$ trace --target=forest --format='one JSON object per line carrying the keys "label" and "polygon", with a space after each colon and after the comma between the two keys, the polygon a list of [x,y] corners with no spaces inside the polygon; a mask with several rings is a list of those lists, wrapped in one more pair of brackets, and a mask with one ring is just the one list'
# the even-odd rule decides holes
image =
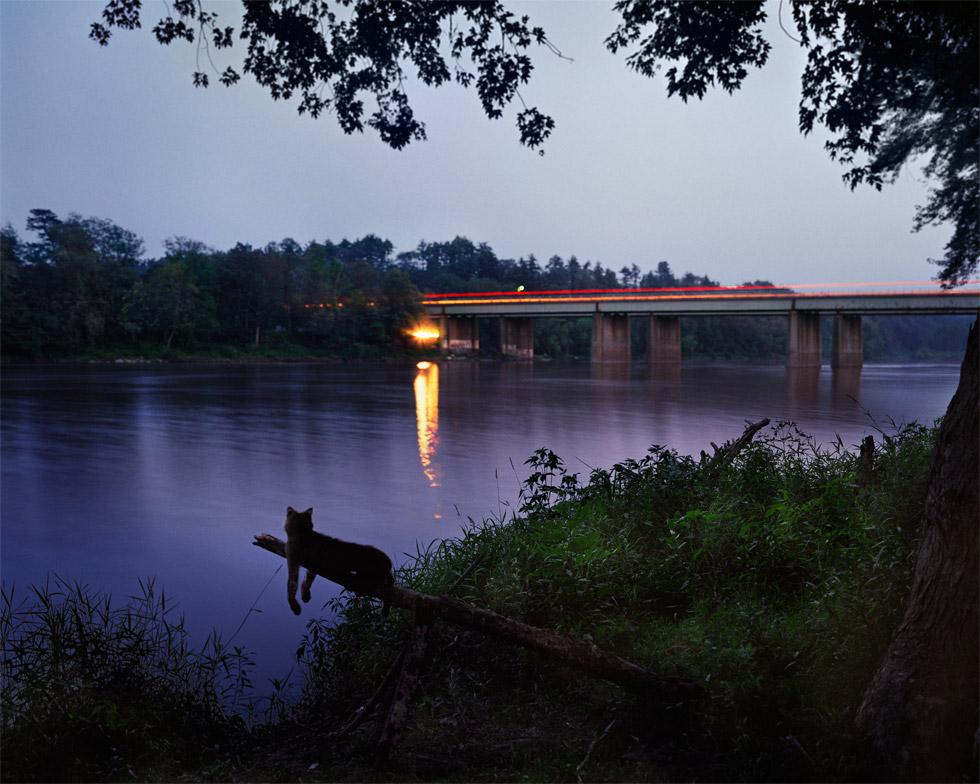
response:
{"label": "forest", "polygon": [[[596,261],[553,255],[543,264],[533,254],[515,259],[498,257],[490,245],[459,236],[444,242],[420,242],[413,250],[396,253],[392,242],[371,233],[355,240],[298,242],[289,238],[257,248],[241,242],[224,252],[183,237],[168,238],[162,258],[148,258],[141,237],[107,219],[70,214],[64,219],[48,209],[33,209],[25,227],[32,237],[24,240],[10,224],[0,230],[0,295],[3,305],[1,333],[4,361],[136,358],[159,359],[224,358],[230,359],[327,357],[386,358],[416,350],[405,330],[422,319],[421,292],[606,288],[717,286],[709,274],[674,273],[668,261],[658,260],[645,272],[637,262],[616,270]],[[968,317],[871,317],[865,319],[865,355],[867,360],[957,360],[970,321]],[[683,353],[690,358],[779,360],[786,354],[786,326],[780,317],[684,318]],[[538,319],[535,326],[535,355],[553,358],[588,357],[591,331],[590,319]],[[645,330],[633,328],[634,356],[644,355]],[[829,353],[830,319],[824,321],[825,356]],[[480,341],[492,356],[490,334]],[[489,334],[493,325],[483,319],[481,329]]]}

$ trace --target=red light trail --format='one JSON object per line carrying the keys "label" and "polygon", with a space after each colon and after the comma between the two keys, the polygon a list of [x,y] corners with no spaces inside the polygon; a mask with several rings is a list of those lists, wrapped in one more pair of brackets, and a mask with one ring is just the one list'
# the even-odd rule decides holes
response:
{"label": "red light trail", "polygon": [[[432,293],[422,295],[425,304],[505,304],[519,301],[534,304],[548,302],[571,302],[594,297],[603,301],[708,299],[718,297],[747,299],[752,298],[775,298],[791,296],[798,298],[823,298],[851,294],[866,296],[893,296],[897,294],[934,295],[940,296],[977,295],[979,290],[958,288],[954,290],[941,289],[936,281],[894,281],[886,282],[785,284],[779,285],[711,286],[643,288],[590,289]],[[827,289],[879,289],[889,287],[889,291],[841,292],[827,291]],[[914,291],[897,291],[894,287],[921,287]],[[964,285],[976,287],[980,280],[968,280]],[[821,289],[824,291],[800,292],[800,289]]]}

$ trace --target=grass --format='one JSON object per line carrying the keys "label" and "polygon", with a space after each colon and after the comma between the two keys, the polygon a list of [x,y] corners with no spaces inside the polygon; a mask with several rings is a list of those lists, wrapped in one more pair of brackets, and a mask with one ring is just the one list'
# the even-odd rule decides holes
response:
{"label": "grass", "polygon": [[139,778],[166,779],[189,768],[200,769],[220,761],[222,747],[227,750],[240,735],[245,723],[233,710],[249,687],[250,662],[240,649],[228,649],[212,634],[199,649],[192,647],[182,619],[173,615],[166,595],[150,583],[140,583],[140,593],[118,607],[108,597],[56,578],[54,584],[34,588],[22,601],[7,587],[0,596],[0,638],[3,648],[0,697],[3,721],[3,781],[121,780]]}
{"label": "grass", "polygon": [[[44,779],[65,737],[97,737],[61,778],[167,777],[183,772],[193,778],[365,780],[794,780],[846,778],[853,764],[849,730],[856,705],[899,617],[908,586],[935,430],[912,425],[884,438],[866,461],[839,443],[821,450],[789,424],[770,429],[720,472],[708,470],[708,461],[654,446],[647,455],[583,477],[570,474],[556,454],[541,449],[528,460],[532,471],[513,514],[473,525],[458,538],[435,543],[399,570],[399,582],[428,593],[445,593],[537,625],[582,637],[660,673],[695,679],[705,694],[688,706],[649,704],[525,651],[469,630],[436,623],[430,633],[430,655],[414,700],[408,730],[389,767],[379,766],[375,749],[383,711],[339,743],[329,736],[373,693],[403,646],[413,620],[398,610],[385,620],[372,602],[345,595],[333,603],[340,622],[311,621],[296,654],[305,679],[301,695],[262,726],[232,717],[248,675],[240,654],[211,642],[194,652],[173,626],[161,626],[164,608],[154,596],[116,618],[106,601],[96,607],[77,589],[37,595],[31,609],[14,610],[4,597],[3,778]],[[140,646],[128,643],[135,617],[140,620]]]}
{"label": "grass", "polygon": [[[675,778],[770,779],[843,776],[850,765],[849,732],[851,716],[899,616],[907,587],[934,433],[921,427],[908,427],[880,444],[868,470],[841,443],[822,451],[787,424],[748,448],[715,479],[708,479],[704,461],[655,447],[643,460],[625,462],[580,481],[551,453],[543,449],[530,459],[532,471],[514,519],[490,521],[420,554],[400,578],[415,589],[441,594],[477,556],[480,564],[456,591],[459,598],[532,623],[580,636],[660,673],[694,679],[705,686],[705,697],[678,718],[669,706],[638,705],[611,687],[587,681],[533,655],[465,630],[439,628],[405,753],[456,743],[467,749],[485,737],[484,751],[514,738],[535,738],[536,768],[519,755],[496,755],[493,776],[461,756],[445,761],[448,777],[570,779],[593,738],[614,718],[617,722],[590,759],[609,778]],[[385,624],[361,602],[353,600],[336,608],[348,622],[318,629],[305,653],[308,689],[297,710],[324,728],[341,721],[378,682],[406,636],[408,619]],[[364,729],[367,755],[377,727]]]}

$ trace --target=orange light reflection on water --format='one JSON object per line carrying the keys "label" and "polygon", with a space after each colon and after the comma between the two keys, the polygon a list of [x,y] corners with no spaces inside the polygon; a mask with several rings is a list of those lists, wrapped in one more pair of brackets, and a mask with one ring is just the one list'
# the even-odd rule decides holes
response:
{"label": "orange light reflection on water", "polygon": [[418,362],[417,372],[413,383],[416,409],[418,450],[423,472],[431,487],[439,487],[439,471],[435,460],[438,443],[439,366],[432,362]]}

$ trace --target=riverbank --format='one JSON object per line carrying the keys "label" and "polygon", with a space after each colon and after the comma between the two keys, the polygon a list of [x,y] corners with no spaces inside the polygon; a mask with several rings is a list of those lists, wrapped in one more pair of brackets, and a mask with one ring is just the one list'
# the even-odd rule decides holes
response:
{"label": "riverbank", "polygon": [[[165,349],[122,351],[101,350],[43,357],[0,356],[0,365],[7,367],[20,365],[31,366],[86,364],[127,366],[139,365],[202,363],[224,364],[291,363],[309,362],[335,363],[355,361],[388,362],[436,360],[472,362],[479,361],[522,362],[510,357],[487,353],[477,355],[449,354],[430,349],[420,349],[385,352],[368,350],[345,353],[329,352],[291,343],[287,348],[279,347],[261,348],[226,345],[197,350]],[[906,364],[911,365],[958,365],[962,358],[960,352],[933,352],[865,357],[864,365]],[[708,353],[692,353],[683,357],[683,363],[696,362],[718,364],[746,364],[743,357],[719,356]],[[534,362],[575,361],[589,361],[589,356],[554,356],[544,353],[535,355]],[[784,365],[785,357],[773,355],[755,359],[754,364]]]}
{"label": "riverbank", "polygon": [[450,593],[465,602],[591,642],[666,677],[688,678],[701,686],[702,694],[685,705],[643,700],[502,641],[459,627],[433,622],[405,734],[384,766],[376,748],[390,695],[354,730],[338,740],[332,736],[377,689],[405,646],[415,619],[396,609],[385,619],[371,602],[350,598],[335,602],[340,624],[313,623],[297,649],[302,695],[288,704],[279,696],[247,701],[248,664],[241,653],[210,641],[197,651],[166,616],[159,594],[116,615],[81,591],[42,592],[21,606],[4,601],[3,780],[52,780],[393,780],[834,780],[846,777],[854,762],[849,744],[852,714],[899,616],[907,587],[935,431],[915,426],[890,434],[863,458],[842,448],[820,450],[788,425],[767,430],[728,464],[658,450],[579,479],[547,449],[536,452],[515,513],[474,526],[458,539],[443,540],[400,569],[398,583],[430,594]]}
{"label": "riverbank", "polygon": [[218,344],[191,348],[167,348],[159,344],[142,344],[128,348],[104,348],[67,353],[58,353],[43,357],[4,356],[4,364],[67,364],[71,363],[124,364],[177,363],[186,362],[299,362],[404,359],[412,357],[431,358],[435,352],[415,351],[401,348],[384,351],[375,347],[356,344],[347,352],[337,352],[303,344],[279,341],[263,345]]}

